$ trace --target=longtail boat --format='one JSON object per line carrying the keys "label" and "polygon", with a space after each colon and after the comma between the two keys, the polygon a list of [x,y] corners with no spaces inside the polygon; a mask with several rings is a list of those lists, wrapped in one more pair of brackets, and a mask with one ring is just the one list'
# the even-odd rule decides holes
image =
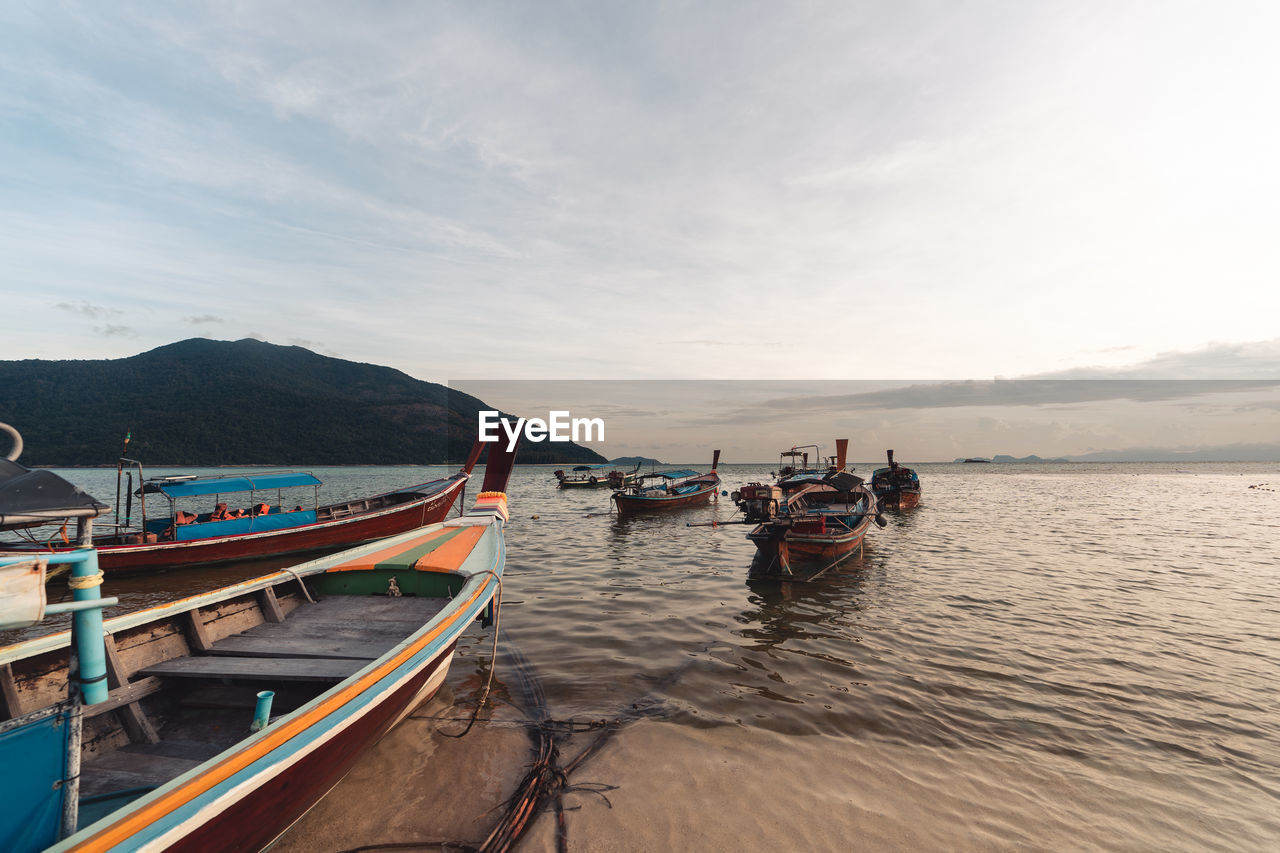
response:
{"label": "longtail boat", "polygon": [[[309,472],[291,471],[205,476],[179,475],[144,479],[140,462],[122,458],[117,465],[117,495],[114,520],[107,531],[94,535],[101,570],[108,572],[138,572],[300,554],[342,548],[443,521],[464,489],[476,460],[473,455],[462,469],[451,476],[364,498],[320,506],[318,498],[321,481]],[[0,542],[0,554],[58,553],[72,549],[55,523],[52,535],[38,536],[27,530],[19,541]],[[139,488],[133,487],[136,470]]]}
{"label": "longtail boat", "polygon": [[[825,473],[835,464],[835,457],[830,457],[824,465],[820,447],[814,443],[810,445],[794,446],[780,453],[777,481],[781,484],[795,477],[802,477]],[[810,464],[811,455],[814,463]]]}
{"label": "longtail boat", "polygon": [[896,463],[893,457],[894,451],[890,448],[887,452],[887,467],[874,469],[869,487],[876,495],[883,507],[905,509],[916,507],[921,501],[921,487],[918,475],[914,470]]}
{"label": "longtail boat", "polygon": [[838,439],[837,454],[827,471],[789,471],[774,484],[750,483],[731,495],[744,516],[743,523],[757,525],[747,536],[757,547],[757,558],[750,573],[752,577],[795,578],[812,579],[860,548],[870,524],[885,525],[876,497],[864,484],[863,479],[845,470],[848,439]]}
{"label": "longtail boat", "polygon": [[717,472],[720,449],[713,452],[713,461],[710,472],[704,474],[688,469],[647,474],[637,478],[635,482],[626,489],[615,491],[611,497],[620,513],[685,507],[707,503],[716,494],[721,482]]}
{"label": "longtail boat", "polygon": [[[257,851],[265,848],[341,780],[362,753],[441,686],[460,635],[474,620],[495,621],[505,560],[503,528],[508,517],[505,490],[515,453],[495,447],[489,457],[482,491],[468,514],[203,594],[102,621],[100,608],[114,600],[97,598],[102,578],[94,549],[0,561],[0,571],[39,576],[52,563],[72,562],[71,586],[78,598],[72,631],[0,647],[0,761],[6,772],[0,776],[0,848],[9,853],[41,851]],[[16,609],[2,605],[10,584],[0,585],[0,615],[18,613],[5,628],[39,619],[44,587],[42,579],[26,585],[40,594]]]}
{"label": "longtail boat", "polygon": [[563,469],[552,472],[558,481],[559,488],[566,489],[594,488],[609,487],[616,489],[624,488],[633,482],[639,470],[639,463],[630,473],[616,469],[605,471],[612,466],[605,464],[598,465],[581,465],[573,467],[568,475]]}

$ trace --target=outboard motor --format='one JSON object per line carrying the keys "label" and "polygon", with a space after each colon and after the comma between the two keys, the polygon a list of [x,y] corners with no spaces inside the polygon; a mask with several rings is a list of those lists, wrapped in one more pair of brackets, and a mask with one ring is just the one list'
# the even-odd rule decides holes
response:
{"label": "outboard motor", "polygon": [[732,493],[731,497],[744,515],[746,521],[760,523],[769,521],[777,516],[783,495],[780,487],[753,482]]}

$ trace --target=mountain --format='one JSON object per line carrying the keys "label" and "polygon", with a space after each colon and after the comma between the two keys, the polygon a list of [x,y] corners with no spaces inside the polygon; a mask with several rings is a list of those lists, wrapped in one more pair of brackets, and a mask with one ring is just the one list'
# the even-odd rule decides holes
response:
{"label": "mountain", "polygon": [[1070,457],[1070,461],[1095,462],[1126,462],[1130,461],[1153,462],[1273,462],[1280,461],[1280,444],[1241,444],[1202,447],[1193,449],[1160,447],[1137,447],[1111,451],[1101,451]]}
{"label": "mountain", "polygon": [[[233,342],[191,338],[121,360],[0,360],[0,419],[21,430],[26,446],[21,462],[30,466],[107,465],[120,455],[126,434],[133,433],[125,454],[153,466],[400,464],[460,463],[465,457],[478,431],[478,411],[493,408],[475,398],[442,385],[421,381],[391,368],[325,357],[298,346],[281,346],[247,338]],[[523,463],[604,463],[600,454],[576,444],[523,442],[519,454]]]}
{"label": "mountain", "polygon": [[1118,450],[1100,451],[1066,457],[1044,458],[1034,455],[1017,458],[1005,455],[996,455],[992,459],[956,458],[955,462],[1035,463],[1090,462],[1273,462],[1280,461],[1280,444],[1234,444],[1194,448],[1134,447]]}
{"label": "mountain", "polygon": [[623,456],[609,461],[613,464],[621,466],[633,467],[638,464],[646,466],[659,466],[668,464],[652,458],[640,456]]}
{"label": "mountain", "polygon": [[997,455],[992,458],[992,463],[1060,463],[1068,461],[1064,458],[1042,458],[1033,454],[1025,457],[1014,457],[1006,455]]}

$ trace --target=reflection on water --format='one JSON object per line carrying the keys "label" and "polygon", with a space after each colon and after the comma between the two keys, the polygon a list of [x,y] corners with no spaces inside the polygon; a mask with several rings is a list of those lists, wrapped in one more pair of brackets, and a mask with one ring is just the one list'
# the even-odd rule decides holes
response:
{"label": "reflection on water", "polygon": [[749,579],[748,586],[754,594],[748,598],[748,607],[737,620],[746,627],[736,633],[741,639],[754,641],[756,650],[798,645],[817,636],[825,636],[832,626],[840,625],[843,633],[853,641],[857,640],[854,614],[862,607],[861,596],[865,594],[866,580],[863,573],[870,565],[870,560],[855,555],[841,563],[839,567],[823,576],[824,583]]}
{"label": "reflection on water", "polygon": [[[507,645],[528,658],[555,719],[601,719],[638,702],[660,713],[623,728],[590,767],[590,776],[619,785],[610,808],[587,796],[568,817],[575,849],[846,849],[852,836],[870,848],[1270,849],[1280,844],[1280,685],[1274,677],[1280,645],[1280,574],[1275,570],[1280,494],[1247,488],[1276,477],[1270,465],[1060,465],[917,465],[925,489],[920,508],[885,513],[890,526],[869,531],[866,548],[810,584],[746,581],[755,550],[743,526],[687,527],[688,521],[732,520],[731,503],[623,518],[611,513],[607,491],[558,491],[549,467],[519,468],[512,486],[503,626]],[[399,468],[316,472],[361,494],[427,479]],[[463,643],[449,683],[463,708],[489,654],[485,634]],[[378,829],[367,794],[347,804],[362,832],[349,844],[404,841],[405,834]],[[109,590],[131,600],[191,592],[177,573]],[[726,489],[767,476],[769,466],[723,466]],[[494,687],[511,718],[527,713],[520,689]],[[414,772],[382,750],[368,758],[390,774]],[[544,817],[526,849],[555,849]],[[488,734],[468,734],[473,755],[485,755]],[[480,815],[506,795],[495,790],[491,802],[473,804]],[[328,820],[341,823],[339,804],[328,804]],[[362,765],[361,778],[376,779],[379,768]]]}

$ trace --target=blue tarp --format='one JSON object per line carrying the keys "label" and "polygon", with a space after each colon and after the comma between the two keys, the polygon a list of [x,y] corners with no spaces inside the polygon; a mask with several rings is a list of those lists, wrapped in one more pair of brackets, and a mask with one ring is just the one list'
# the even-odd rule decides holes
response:
{"label": "blue tarp", "polygon": [[181,525],[176,528],[176,538],[181,541],[285,529],[315,523],[317,519],[317,513],[313,509],[293,512],[274,513],[248,518],[229,519],[221,521]]}
{"label": "blue tarp", "polygon": [[687,469],[675,470],[677,471],[659,472],[653,474],[645,475],[647,477],[660,477],[668,479],[680,479],[688,477],[698,476],[699,472]]}
{"label": "blue tarp", "polygon": [[[278,512],[252,517],[237,518],[211,522],[192,523],[176,527],[176,540],[183,541],[237,535],[289,528],[316,523],[318,515],[314,509],[300,511]],[[159,534],[168,529],[172,522],[168,518],[148,520],[148,531]]]}
{"label": "blue tarp", "polygon": [[73,726],[70,703],[62,703],[53,707],[52,712],[42,711],[0,725],[0,764],[5,770],[0,776],[0,801],[5,805],[0,811],[0,848],[11,853],[35,853],[57,842],[62,818],[64,781],[67,777],[67,758],[68,738]]}
{"label": "blue tarp", "polygon": [[284,488],[299,486],[318,486],[322,483],[311,474],[304,472],[279,472],[270,473],[176,480],[169,482],[148,481],[144,490],[149,493],[159,492],[172,498]]}

